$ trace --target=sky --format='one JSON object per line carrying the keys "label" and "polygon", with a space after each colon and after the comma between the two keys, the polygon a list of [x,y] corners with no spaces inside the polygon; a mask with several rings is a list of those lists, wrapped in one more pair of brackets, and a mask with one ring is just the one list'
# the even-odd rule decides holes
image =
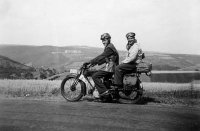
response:
{"label": "sky", "polygon": [[118,50],[125,50],[125,46],[127,42],[125,35],[129,32],[136,32],[136,38],[144,51],[152,51],[169,53],[194,54],[200,54],[200,0],[0,0],[0,44],[42,45],[64,46],[77,45],[99,47],[103,47],[100,38],[101,34],[106,33],[110,33],[112,40],[111,40]]}

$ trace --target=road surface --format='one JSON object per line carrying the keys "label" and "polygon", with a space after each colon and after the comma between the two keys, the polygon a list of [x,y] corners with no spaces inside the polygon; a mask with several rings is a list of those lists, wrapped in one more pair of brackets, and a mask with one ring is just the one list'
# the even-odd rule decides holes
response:
{"label": "road surface", "polygon": [[121,131],[125,130],[130,131],[138,130],[147,131],[178,131],[200,131],[200,108],[189,107],[185,106],[175,106],[156,104],[144,105],[122,104],[92,102],[85,101],[73,103],[62,101],[23,100],[0,99],[0,131],[99,131],[103,130],[110,131]]}

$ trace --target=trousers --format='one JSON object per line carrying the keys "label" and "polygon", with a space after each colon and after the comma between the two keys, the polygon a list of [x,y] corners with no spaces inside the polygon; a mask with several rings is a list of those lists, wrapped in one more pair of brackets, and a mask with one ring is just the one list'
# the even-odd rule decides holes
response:
{"label": "trousers", "polygon": [[123,63],[121,64],[117,66],[116,66],[115,70],[114,79],[114,84],[118,86],[122,86],[123,88],[123,79],[124,75],[132,72],[136,72],[136,65],[138,64],[134,63],[130,63],[132,64],[127,63]]}
{"label": "trousers", "polygon": [[103,84],[102,79],[102,78],[109,77],[111,78],[113,74],[114,73],[110,72],[100,70],[96,72],[95,71],[92,75],[92,78],[99,93],[100,94],[106,91],[107,91],[107,89],[105,85]]}

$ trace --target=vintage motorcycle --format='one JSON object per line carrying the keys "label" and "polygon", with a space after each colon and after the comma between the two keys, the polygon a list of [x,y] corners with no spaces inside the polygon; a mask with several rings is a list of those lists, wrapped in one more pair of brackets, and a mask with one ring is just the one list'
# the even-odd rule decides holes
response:
{"label": "vintage motorcycle", "polygon": [[[103,102],[111,101],[115,101],[121,103],[136,103],[141,99],[143,92],[143,87],[142,83],[140,79],[140,75],[145,72],[147,76],[151,76],[152,64],[150,63],[144,62],[142,61],[139,65],[138,63],[137,70],[133,72],[135,73],[130,72],[130,74],[125,74],[124,79],[124,84],[123,88],[118,89],[114,88],[113,79],[113,75],[111,75],[105,78],[102,78],[102,80],[105,85],[109,91],[110,93],[110,97],[105,97],[107,98],[102,97],[98,98]],[[61,93],[64,98],[68,101],[73,102],[81,100],[82,97],[89,94],[93,94],[93,96],[95,92],[95,88],[94,84],[92,84],[91,80],[91,76],[86,75],[86,71],[90,70],[90,67],[92,67],[92,65],[82,65],[80,69],[79,69],[77,73],[71,73],[64,78],[61,84]],[[97,96],[95,97],[98,97],[98,93]],[[145,56],[141,57],[144,58],[144,57]]]}

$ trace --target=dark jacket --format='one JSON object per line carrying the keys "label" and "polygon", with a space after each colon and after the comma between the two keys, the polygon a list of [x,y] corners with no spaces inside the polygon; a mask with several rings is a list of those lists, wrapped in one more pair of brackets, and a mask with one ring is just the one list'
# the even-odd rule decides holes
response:
{"label": "dark jacket", "polygon": [[119,56],[118,52],[112,43],[108,44],[104,49],[104,52],[95,58],[90,61],[91,64],[96,65],[98,64],[99,65],[106,63],[106,65],[103,70],[106,71],[110,72],[114,72],[115,66],[119,64]]}

